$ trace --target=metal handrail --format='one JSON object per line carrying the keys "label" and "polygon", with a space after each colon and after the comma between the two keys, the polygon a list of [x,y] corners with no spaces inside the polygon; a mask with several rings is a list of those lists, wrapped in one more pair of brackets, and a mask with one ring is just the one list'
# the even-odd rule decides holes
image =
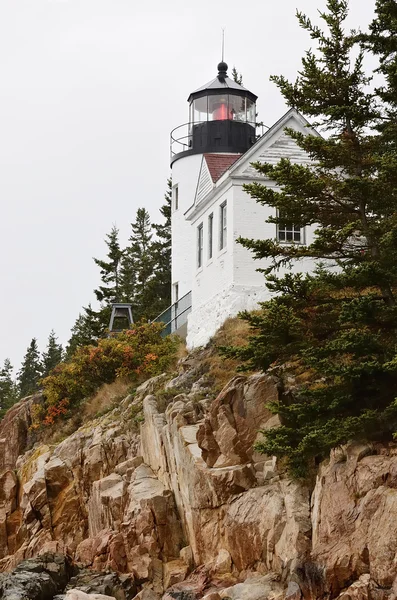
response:
{"label": "metal handrail", "polygon": [[166,327],[172,324],[173,321],[175,321],[180,318],[183,314],[189,310],[191,310],[192,306],[190,306],[188,307],[180,313],[179,313],[172,319],[163,325]]}
{"label": "metal handrail", "polygon": [[[171,305],[153,320],[153,322],[160,322],[164,324],[162,335],[167,335],[173,332],[186,323],[184,316],[191,311],[192,306],[191,299],[191,290]],[[183,305],[187,303],[189,305],[184,308]],[[182,318],[183,322],[178,324],[178,323]],[[166,316],[166,320],[162,320],[164,316]]]}
{"label": "metal handrail", "polygon": [[[170,134],[170,154],[171,158],[179,153],[173,150],[173,144],[178,144],[182,146],[188,146],[189,148],[189,143],[184,143],[180,140],[191,140],[192,136],[190,132],[190,127],[195,123],[191,122],[187,122],[174,128]],[[182,136],[177,138],[174,137],[174,132],[185,127],[189,127],[187,135]],[[206,121],[201,121],[196,123],[198,124]]]}
{"label": "metal handrail", "polygon": [[169,306],[152,321],[155,322],[159,321],[162,316],[175,305],[180,303],[186,298],[190,295],[191,295],[191,291],[190,291],[180,298],[174,303]]}

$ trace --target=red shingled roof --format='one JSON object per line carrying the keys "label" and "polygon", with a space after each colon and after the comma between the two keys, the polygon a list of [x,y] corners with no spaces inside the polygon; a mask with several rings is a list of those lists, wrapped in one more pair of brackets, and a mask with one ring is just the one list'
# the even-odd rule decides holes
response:
{"label": "red shingled roof", "polygon": [[214,183],[219,180],[222,175],[241,157],[241,154],[223,154],[208,153],[204,154],[211,177]]}

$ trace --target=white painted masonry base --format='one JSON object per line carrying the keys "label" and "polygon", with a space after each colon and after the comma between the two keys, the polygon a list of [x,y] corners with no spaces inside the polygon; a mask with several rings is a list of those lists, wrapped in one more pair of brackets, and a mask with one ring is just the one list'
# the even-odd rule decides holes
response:
{"label": "white painted masonry base", "polygon": [[272,296],[265,286],[245,286],[232,284],[227,288],[210,298],[206,303],[199,307],[194,307],[188,318],[187,348],[190,349],[207,344],[211,338],[222,325],[227,318],[237,316],[238,313],[244,310],[253,310],[258,307],[258,303],[269,299]]}

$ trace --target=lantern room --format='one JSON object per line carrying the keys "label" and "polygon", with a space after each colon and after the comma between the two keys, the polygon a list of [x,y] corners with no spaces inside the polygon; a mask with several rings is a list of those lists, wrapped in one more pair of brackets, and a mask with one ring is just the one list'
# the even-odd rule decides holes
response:
{"label": "lantern room", "polygon": [[188,99],[189,105],[189,122],[173,130],[171,134],[171,164],[186,155],[211,152],[232,153],[245,153],[256,140],[256,130],[255,125],[257,96],[227,76],[228,65],[224,62],[218,64],[218,76],[213,80],[189,95]]}

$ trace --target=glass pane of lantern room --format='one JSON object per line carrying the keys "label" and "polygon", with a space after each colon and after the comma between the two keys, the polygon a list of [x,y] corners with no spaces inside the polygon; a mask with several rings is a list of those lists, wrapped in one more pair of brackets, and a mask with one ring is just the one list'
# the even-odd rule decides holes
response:
{"label": "glass pane of lantern room", "polygon": [[198,123],[203,121],[207,121],[207,96],[204,96],[194,100],[192,104],[193,104],[192,113],[191,117],[194,123]]}
{"label": "glass pane of lantern room", "polygon": [[255,102],[247,98],[246,102],[247,104],[247,122],[254,124],[255,124],[256,118],[256,107]]}
{"label": "glass pane of lantern room", "polygon": [[246,101],[245,97],[240,96],[236,95],[229,95],[229,109],[233,120],[245,122],[246,120]]}
{"label": "glass pane of lantern room", "polygon": [[220,94],[218,95],[214,95],[208,96],[208,120],[232,120],[233,118],[229,109],[229,99],[228,94]]}

